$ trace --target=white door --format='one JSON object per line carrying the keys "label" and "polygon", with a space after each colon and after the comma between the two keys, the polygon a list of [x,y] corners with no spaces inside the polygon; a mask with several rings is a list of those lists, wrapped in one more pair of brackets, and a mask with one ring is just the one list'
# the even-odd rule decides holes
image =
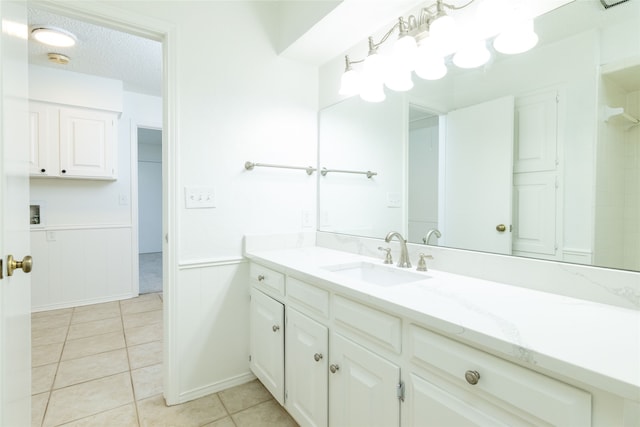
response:
{"label": "white door", "polygon": [[506,97],[449,112],[446,122],[446,139],[444,145],[444,224],[441,241],[445,246],[505,254],[511,254],[511,235],[510,231],[512,207],[513,148],[514,130],[514,97]]}
{"label": "white door", "polygon": [[285,353],[287,359],[285,371],[286,393],[286,407],[288,411],[301,426],[318,427],[326,427],[328,423],[328,333],[327,327],[292,309],[287,308],[286,331],[285,341],[286,349]]}
{"label": "white door", "polygon": [[8,254],[20,261],[29,253],[29,189],[28,174],[29,168],[28,107],[26,2],[14,2],[0,1],[0,17],[2,28],[0,39],[0,230],[0,257],[3,263],[0,284],[0,426],[23,426],[31,424],[30,398],[31,390],[30,302],[30,277],[21,270],[14,271],[12,276],[7,275]]}
{"label": "white door", "polygon": [[400,368],[392,363],[348,339],[334,333],[331,337],[331,348],[329,390],[329,425],[333,427],[388,427],[399,426],[400,420],[400,402],[397,396],[397,389],[400,379]]}

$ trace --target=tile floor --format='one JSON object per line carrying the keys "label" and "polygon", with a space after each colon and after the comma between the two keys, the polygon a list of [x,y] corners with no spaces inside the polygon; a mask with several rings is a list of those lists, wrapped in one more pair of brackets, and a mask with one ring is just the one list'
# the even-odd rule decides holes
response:
{"label": "tile floor", "polygon": [[150,293],[133,299],[37,313],[32,314],[32,426],[154,426],[214,426],[218,427],[297,426],[294,422],[257,380],[177,406],[166,407],[162,394],[162,294]]}
{"label": "tile floor", "polygon": [[162,252],[155,253],[139,253],[139,293],[144,294],[163,291],[162,272]]}

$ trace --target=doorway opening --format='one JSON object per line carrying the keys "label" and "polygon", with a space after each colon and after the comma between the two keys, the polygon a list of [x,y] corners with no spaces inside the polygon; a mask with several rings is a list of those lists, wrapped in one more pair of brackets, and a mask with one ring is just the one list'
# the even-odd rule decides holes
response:
{"label": "doorway opening", "polygon": [[139,271],[139,294],[145,294],[163,291],[162,269],[162,129],[137,126],[137,185],[138,217],[138,249]]}

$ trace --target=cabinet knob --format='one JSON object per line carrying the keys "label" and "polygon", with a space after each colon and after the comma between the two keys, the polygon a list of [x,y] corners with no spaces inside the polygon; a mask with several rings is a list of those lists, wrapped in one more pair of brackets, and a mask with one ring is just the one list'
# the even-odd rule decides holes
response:
{"label": "cabinet knob", "polygon": [[60,171],[62,172],[60,173],[65,174],[66,173],[66,169],[64,169]]}
{"label": "cabinet knob", "polygon": [[465,378],[468,383],[472,385],[476,385],[478,382],[480,378],[480,374],[476,371],[472,370],[469,370],[465,372]]}
{"label": "cabinet knob", "polygon": [[315,353],[314,355],[314,359],[316,362],[320,361],[323,357],[323,355],[319,353]]}
{"label": "cabinet knob", "polygon": [[335,364],[331,364],[329,368],[331,372],[332,373],[336,373],[339,369],[339,365]]}
{"label": "cabinet knob", "polygon": [[259,280],[257,281],[263,281],[265,280],[265,276],[263,275],[258,275],[257,279]]}
{"label": "cabinet knob", "polygon": [[273,332],[277,332],[280,328],[279,325],[273,325],[272,328]]}
{"label": "cabinet knob", "polygon": [[39,171],[42,173],[45,173],[46,171],[47,170],[43,168]]}

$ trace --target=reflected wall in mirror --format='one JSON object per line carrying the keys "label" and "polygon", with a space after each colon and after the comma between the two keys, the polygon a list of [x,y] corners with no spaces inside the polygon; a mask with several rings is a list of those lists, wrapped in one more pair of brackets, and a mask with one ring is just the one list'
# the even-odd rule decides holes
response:
{"label": "reflected wall in mirror", "polygon": [[387,101],[373,105],[352,97],[321,110],[319,126],[319,167],[374,170],[379,174],[371,179],[359,175],[319,176],[319,230],[381,238],[390,230],[400,231],[412,242],[421,244],[428,230],[436,228],[443,232],[441,238],[431,237],[429,243],[443,246],[640,271],[640,129],[636,120],[640,115],[640,2],[627,2],[605,10],[597,0],[578,0],[535,19],[540,42],[534,50],[517,56],[494,56],[492,63],[478,70],[451,70],[446,79],[425,82],[414,77],[415,89],[405,94],[387,92]]}

